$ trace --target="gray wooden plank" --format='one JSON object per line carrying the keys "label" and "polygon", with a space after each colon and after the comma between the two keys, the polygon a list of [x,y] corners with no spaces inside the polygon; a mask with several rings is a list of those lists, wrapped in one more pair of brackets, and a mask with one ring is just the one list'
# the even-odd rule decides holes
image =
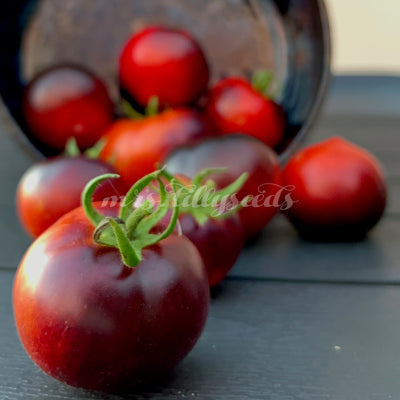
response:
{"label": "gray wooden plank", "polygon": [[327,115],[338,116],[352,115],[353,116],[367,116],[391,118],[400,116],[400,77],[396,76],[375,76],[367,75],[363,76],[351,75],[346,76],[337,76],[332,78],[329,94],[325,106],[325,112]]}
{"label": "gray wooden plank", "polygon": [[365,240],[353,243],[318,243],[305,241],[298,237],[294,229],[284,217],[279,215],[271,223],[256,242],[245,249],[229,275],[239,278],[278,279],[291,280],[314,281],[363,282],[377,283],[400,282],[400,253],[398,242],[400,235],[400,218],[388,216],[373,230]]}
{"label": "gray wooden plank", "polygon": [[202,337],[194,350],[163,385],[150,387],[146,391],[113,395],[89,392],[68,387],[43,374],[30,360],[19,343],[14,326],[11,307],[12,271],[0,271],[0,396],[1,400],[35,399],[74,400],[95,399],[115,400],[124,399],[152,399],[253,400],[323,400],[382,400],[400,398],[400,348],[397,341],[400,336],[400,315],[398,308],[400,292],[398,287],[319,284],[294,284],[275,282],[227,281],[213,299],[209,319]]}

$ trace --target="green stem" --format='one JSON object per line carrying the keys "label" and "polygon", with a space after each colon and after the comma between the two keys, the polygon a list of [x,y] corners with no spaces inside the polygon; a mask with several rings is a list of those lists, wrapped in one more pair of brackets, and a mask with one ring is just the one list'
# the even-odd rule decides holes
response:
{"label": "green stem", "polygon": [[126,220],[130,214],[133,206],[137,198],[141,191],[153,181],[158,178],[158,177],[162,171],[158,170],[144,177],[133,185],[126,195],[121,205],[119,216],[121,219]]}
{"label": "green stem", "polygon": [[64,154],[66,157],[75,158],[81,155],[81,152],[77,144],[76,138],[72,137],[70,138],[69,138],[65,146],[65,149]]}
{"label": "green stem", "polygon": [[194,177],[192,181],[193,186],[198,187],[202,184],[203,180],[208,176],[212,174],[217,174],[226,172],[228,170],[225,168],[209,168],[203,170]]}
{"label": "green stem", "polygon": [[119,250],[123,261],[126,266],[131,267],[136,267],[141,260],[141,255],[136,252],[136,250],[130,241],[126,233],[116,221],[112,218],[108,218],[108,221],[114,233],[117,240]]}
{"label": "green stem", "polygon": [[86,150],[84,154],[89,159],[98,159],[101,152],[105,146],[106,144],[106,142],[104,138],[101,138],[94,146]]}
{"label": "green stem", "polygon": [[157,235],[153,235],[153,240],[149,241],[149,243],[154,244],[155,244],[171,235],[173,232],[177,223],[179,215],[179,208],[178,201],[176,193],[176,181],[172,179],[171,184],[173,188],[173,205],[172,210],[173,210],[169,225],[167,227],[161,234]]}
{"label": "green stem", "polygon": [[[213,180],[208,180],[204,184],[203,181],[209,175],[215,173],[222,173],[227,170],[224,168],[212,168],[201,171],[192,181],[189,185],[185,185],[166,171],[163,171],[162,174],[167,180],[174,183],[174,195],[180,207],[180,212],[191,214],[195,219],[199,225],[203,225],[207,222],[209,218],[226,218],[225,212],[218,213],[218,209],[220,209],[223,201],[228,201],[230,197],[239,191],[243,186],[248,178],[248,174],[244,173],[234,182],[228,186],[220,190],[216,190],[216,184]],[[230,216],[238,211],[243,206],[240,204],[232,210],[228,210]]]}
{"label": "green stem", "polygon": [[133,211],[128,217],[126,221],[126,226],[128,233],[133,233],[136,229],[141,221],[146,217],[151,215],[153,211],[153,209],[152,205],[149,200],[147,200],[143,203],[143,207],[140,207]]}
{"label": "green stem", "polygon": [[128,101],[124,100],[122,100],[122,110],[123,112],[127,117],[131,119],[138,120],[143,119],[145,116],[136,110]]}
{"label": "green stem", "polygon": [[273,80],[274,75],[272,71],[266,70],[259,70],[253,75],[252,84],[253,88],[263,95],[268,96],[267,90],[270,86]]}
{"label": "green stem", "polygon": [[92,203],[92,198],[95,191],[99,184],[108,179],[112,179],[119,178],[119,174],[105,174],[91,180],[85,187],[82,193],[81,198],[81,203],[84,209],[85,213],[92,223],[95,226],[99,225],[103,220],[104,216],[95,210]]}
{"label": "green stem", "polygon": [[157,115],[159,112],[159,98],[156,96],[152,96],[149,100],[148,104],[145,110],[145,115],[148,116],[148,117]]}

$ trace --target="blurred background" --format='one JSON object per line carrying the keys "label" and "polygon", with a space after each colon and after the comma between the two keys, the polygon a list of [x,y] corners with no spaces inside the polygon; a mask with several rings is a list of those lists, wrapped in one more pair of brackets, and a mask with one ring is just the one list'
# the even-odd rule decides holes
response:
{"label": "blurred background", "polygon": [[333,73],[338,74],[383,74],[398,75],[400,71],[400,8],[398,0],[386,0],[379,2],[372,0],[326,0],[331,22],[333,45]]}

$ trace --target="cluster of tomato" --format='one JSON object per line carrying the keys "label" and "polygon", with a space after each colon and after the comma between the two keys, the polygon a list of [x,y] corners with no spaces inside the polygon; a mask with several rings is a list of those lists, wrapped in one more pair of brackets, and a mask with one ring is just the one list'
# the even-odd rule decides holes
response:
{"label": "cluster of tomato", "polygon": [[22,224],[36,239],[19,265],[14,287],[14,309],[19,335],[29,355],[48,374],[68,384],[93,389],[113,389],[121,385],[149,379],[173,368],[192,348],[201,334],[208,313],[209,287],[218,284],[234,265],[246,241],[257,235],[281,209],[304,236],[335,239],[365,235],[379,220],[385,208],[386,192],[383,174],[377,161],[366,151],[337,137],[297,153],[282,171],[275,150],[283,143],[286,123],[283,109],[264,94],[271,76],[263,72],[256,74],[253,84],[242,78],[226,77],[209,90],[209,68],[203,50],[187,32],[163,27],[150,27],[136,34],[127,43],[121,53],[119,75],[122,92],[129,101],[122,104],[126,117],[114,120],[114,106],[104,84],[91,73],[77,66],[66,65],[50,68],[35,78],[26,88],[23,109],[31,134],[45,146],[56,151],[67,149],[67,154],[50,158],[31,167],[22,178],[17,191],[17,208]]}

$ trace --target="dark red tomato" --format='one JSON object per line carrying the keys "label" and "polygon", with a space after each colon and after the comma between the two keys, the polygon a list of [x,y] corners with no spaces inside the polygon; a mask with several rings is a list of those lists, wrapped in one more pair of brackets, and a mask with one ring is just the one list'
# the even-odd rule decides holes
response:
{"label": "dark red tomato", "polygon": [[[191,213],[180,213],[175,231],[180,232],[190,239],[198,250],[202,258],[207,272],[209,284],[211,287],[216,285],[221,282],[232,268],[237,260],[243,248],[244,240],[240,219],[235,215],[225,218],[215,218],[211,217],[203,224],[198,223]],[[136,205],[142,204],[145,199],[150,199],[154,204],[158,204],[158,195],[148,188],[138,199]],[[170,218],[168,214],[164,220],[164,225],[168,222]],[[186,177],[180,176],[180,181],[189,181]]]}
{"label": "dark red tomato", "polygon": [[356,239],[365,235],[380,219],[384,211],[386,202],[386,186],[383,171],[378,161],[367,151],[339,137],[334,137],[323,142],[308,147],[297,153],[289,162],[283,171],[283,180],[285,185],[292,185],[294,189],[292,196],[295,203],[285,212],[289,219],[303,236],[321,240],[328,239],[339,240]]}
{"label": "dark red tomato", "polygon": [[[80,205],[82,191],[87,183],[95,177],[107,173],[116,173],[113,167],[99,160],[91,160],[84,157],[70,158],[61,156],[48,159],[34,165],[25,172],[19,183],[16,196],[17,212],[21,222],[25,229],[34,237],[38,236],[62,216]],[[95,190],[94,201],[101,201],[106,198],[114,198],[119,201],[121,197],[127,192],[127,187],[122,180],[106,180]]]}
{"label": "dark red tomato", "polygon": [[214,286],[224,279],[234,265],[240,254],[243,248],[244,241],[243,234],[239,218],[236,216],[223,219],[210,218],[204,225],[200,225],[191,214],[182,214],[179,218],[182,233],[190,239],[196,247],[202,257],[207,273],[210,286]]}
{"label": "dark red tomato", "polygon": [[[152,380],[171,369],[184,358],[193,347],[201,334],[207,317],[209,301],[209,288],[202,261],[195,247],[186,237],[173,234],[155,245],[143,249],[143,260],[134,268],[127,267],[122,262],[119,250],[94,244],[92,237],[95,230],[80,207],[63,217],[34,242],[24,257],[18,269],[14,283],[13,300],[16,325],[23,345],[33,361],[49,375],[68,384],[88,389],[113,390],[143,381]],[[107,213],[115,216],[115,210]]]}
{"label": "dark red tomato", "polygon": [[282,108],[273,101],[269,99],[252,87],[250,83],[242,78],[231,77],[222,80],[210,91],[209,98],[206,108],[206,114],[211,122],[221,134],[238,133],[246,134],[254,137],[260,140],[272,148],[277,146],[283,139],[286,123],[285,117]]}
{"label": "dark red tomato", "polygon": [[240,210],[238,214],[243,228],[245,238],[250,238],[258,234],[276,214],[281,205],[279,202],[282,190],[280,177],[281,171],[276,153],[259,141],[245,135],[229,135],[219,138],[209,139],[196,146],[182,148],[174,152],[166,161],[169,171],[193,177],[203,169],[216,167],[227,168],[226,172],[213,175],[209,177],[215,181],[220,189],[229,185],[245,172],[249,173],[249,178],[237,195],[237,199],[241,201],[247,196],[252,196],[253,198],[250,204]]}
{"label": "dark red tomato", "polygon": [[70,138],[74,136],[79,147],[82,151],[92,146],[99,140],[104,129],[113,121],[114,107],[106,88],[100,79],[85,69],[77,66],[69,65],[60,65],[45,70],[34,79],[26,88],[23,101],[23,110],[26,121],[31,131],[38,140],[49,147],[62,151]]}
{"label": "dark red tomato", "polygon": [[195,143],[209,136],[210,132],[209,127],[202,115],[193,110],[187,109],[168,110],[156,116],[146,118],[142,120],[135,120],[123,119],[116,122],[108,129],[104,137],[105,145],[100,155],[101,159],[112,163],[121,176],[129,186],[145,175],[155,170],[155,165],[163,161],[172,150],[180,146],[190,143]]}
{"label": "dark red tomato", "polygon": [[209,68],[203,52],[197,42],[186,31],[163,27],[155,26],[144,29],[133,36],[126,44],[120,56],[120,78],[121,86],[142,106],[146,106],[152,96],[158,96],[161,107],[179,107],[192,105],[207,88],[209,77]]}

